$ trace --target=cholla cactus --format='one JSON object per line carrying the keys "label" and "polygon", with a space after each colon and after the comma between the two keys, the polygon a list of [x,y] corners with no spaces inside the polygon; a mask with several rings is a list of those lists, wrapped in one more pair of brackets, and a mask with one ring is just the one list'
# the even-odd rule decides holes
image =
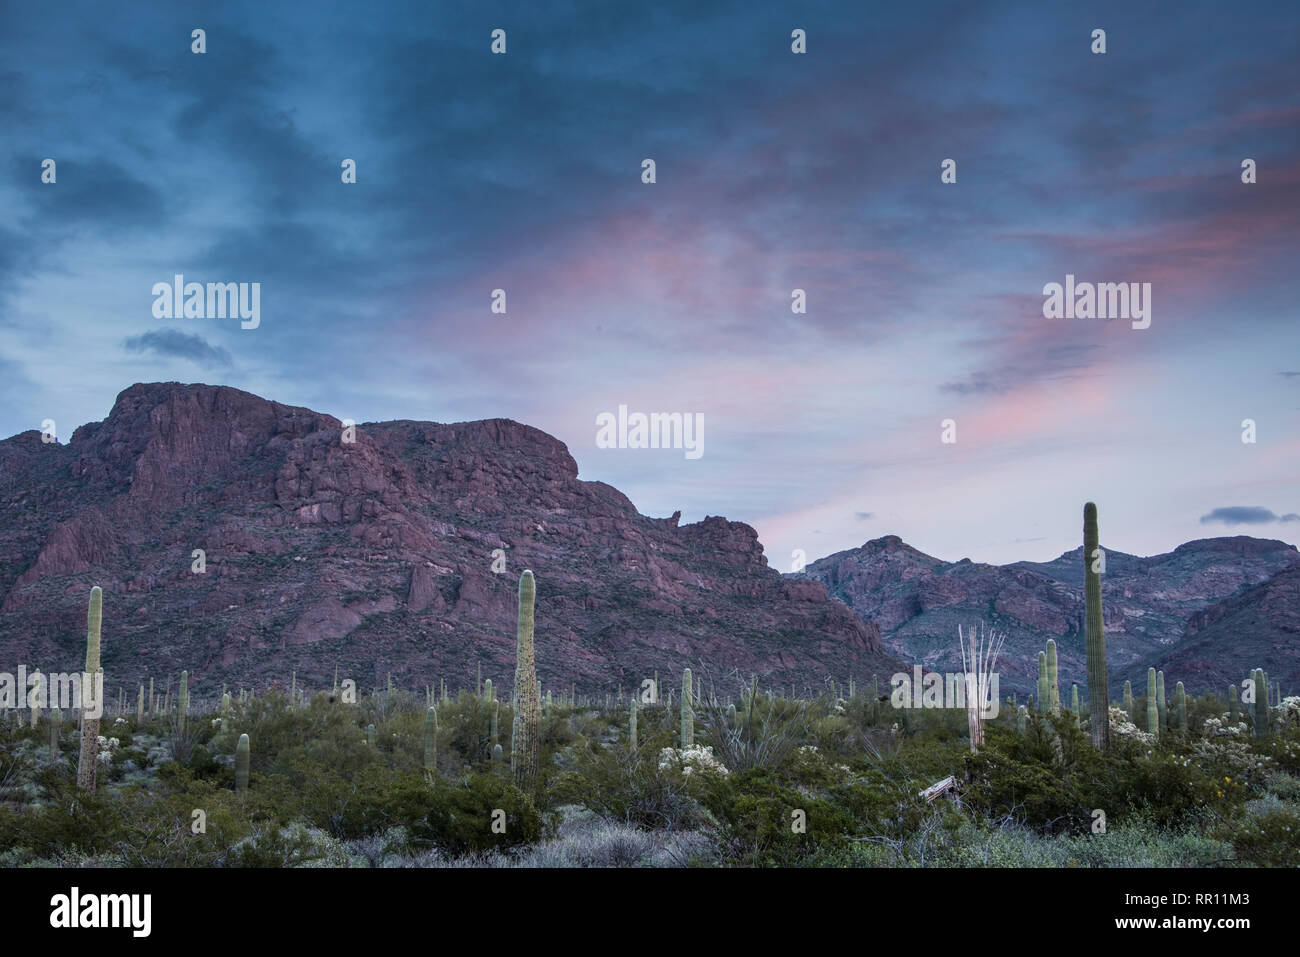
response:
{"label": "cholla cactus", "polygon": [[[85,716],[83,712],[81,747],[78,771],[78,787],[83,791],[93,793],[96,786],[96,778],[100,719]],[[88,613],[87,651],[85,673],[94,682],[100,670],[100,650],[102,611],[102,589],[95,585],[91,590]]]}
{"label": "cholla cactus", "polygon": [[690,776],[695,773],[725,775],[729,774],[729,770],[714,756],[712,747],[693,746],[689,748],[678,749],[668,748],[662,749],[658,766],[660,771],[678,770],[685,776]]}
{"label": "cholla cactus", "polygon": [[237,743],[235,759],[235,792],[241,796],[247,793],[249,784],[250,745],[248,733],[242,733]]}

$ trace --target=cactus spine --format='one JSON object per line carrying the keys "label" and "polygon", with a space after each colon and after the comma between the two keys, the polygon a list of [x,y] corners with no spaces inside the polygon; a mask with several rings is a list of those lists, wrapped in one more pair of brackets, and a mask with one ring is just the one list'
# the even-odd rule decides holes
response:
{"label": "cactus spine", "polygon": [[[83,708],[82,736],[77,780],[79,789],[93,793],[95,789],[98,752],[99,719],[87,717]],[[100,648],[102,613],[102,589],[95,585],[91,590],[88,613],[87,653],[84,679],[96,681],[100,665]],[[99,694],[98,689],[94,689],[94,693]],[[83,688],[83,702],[85,692]]]}
{"label": "cactus spine", "polygon": [[516,669],[514,684],[514,713],[511,742],[511,769],[517,787],[531,798],[535,795],[540,755],[539,713],[540,707],[534,652],[534,621],[535,581],[532,571],[525,569],[519,578]]}
{"label": "cactus spine", "polygon": [[1109,698],[1105,638],[1103,623],[1100,567],[1101,557],[1096,504],[1089,502],[1084,506],[1084,543],[1087,676],[1089,686],[1092,742],[1099,750],[1105,750],[1110,744],[1109,713]]}
{"label": "cactus spine", "polygon": [[237,743],[235,759],[235,789],[237,794],[244,795],[248,792],[249,780],[250,745],[248,734],[242,733]]}
{"label": "cactus spine", "polygon": [[692,704],[692,692],[693,686],[691,669],[687,668],[683,673],[681,705],[681,717],[680,746],[683,751],[694,747],[694,716]]}
{"label": "cactus spine", "polygon": [[1046,654],[1048,681],[1048,690],[1050,709],[1053,714],[1060,714],[1060,700],[1058,678],[1058,666],[1057,647],[1054,639],[1048,639],[1046,647]]}
{"label": "cactus spine", "polygon": [[1180,681],[1176,683],[1175,692],[1175,703],[1179,732],[1185,735],[1188,729],[1187,722],[1187,718],[1186,697],[1183,683]]}
{"label": "cactus spine", "polygon": [[1157,678],[1157,673],[1154,667],[1149,667],[1148,674],[1146,702],[1147,712],[1147,731],[1154,736],[1159,737],[1159,714],[1157,700],[1158,689]]}

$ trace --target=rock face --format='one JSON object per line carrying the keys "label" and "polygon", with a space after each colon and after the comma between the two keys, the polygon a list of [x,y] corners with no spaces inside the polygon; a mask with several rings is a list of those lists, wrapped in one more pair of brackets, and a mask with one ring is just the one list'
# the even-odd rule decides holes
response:
{"label": "rock face", "polygon": [[[537,576],[537,657],[543,687],[626,693],[657,670],[668,681],[688,665],[721,679],[733,670],[774,683],[821,688],[828,678],[887,676],[899,667],[881,645],[879,628],[852,613],[816,582],[787,580],[767,566],[753,528],[714,516],[690,525],[640,515],[624,495],[604,483],[578,480],[576,464],[561,441],[508,419],[449,424],[402,421],[358,425],[350,444],[338,419],[224,387],[168,383],[133,386],[120,394],[107,420],[78,428],[68,445],[42,444],[36,431],[0,441],[0,657],[41,669],[73,670],[84,653],[85,601],[92,583],[104,586],[104,662],[107,690],[188,668],[199,695],[290,675],[311,688],[331,683],[335,666],[364,692],[386,677],[413,689],[445,678],[450,688],[472,683],[477,669],[506,687],[514,670],[516,583],[526,566]],[[493,572],[495,550],[505,557],[504,574]],[[196,549],[204,551],[205,571],[196,573]]]}
{"label": "rock face", "polygon": [[1268,673],[1271,684],[1280,683],[1284,694],[1293,694],[1300,683],[1300,565],[1293,565],[1260,583],[1192,615],[1188,622],[1183,639],[1157,656],[1151,663],[1169,673],[1192,676],[1191,684],[1208,687],[1226,696],[1228,684],[1239,686],[1252,667],[1261,667]]}
{"label": "rock face", "polygon": [[[1007,634],[1000,663],[1000,690],[1034,693],[1037,674],[1037,655],[1050,637],[1057,641],[1061,687],[1077,681],[1082,691],[1086,686],[1082,546],[1046,563],[1020,562],[1003,566],[938,560],[888,536],[814,562],[795,578],[818,580],[862,617],[879,623],[887,648],[905,660],[921,662],[929,669],[956,673],[962,669],[956,643],[957,625],[983,621]],[[1208,627],[1213,615],[1236,622],[1235,613],[1210,607],[1280,573],[1294,574],[1300,563],[1296,548],[1283,542],[1239,536],[1189,542],[1169,553],[1145,558],[1107,549],[1103,596],[1109,674],[1117,690],[1127,678],[1144,688],[1147,663],[1179,646],[1183,637]],[[1252,667],[1266,667],[1254,649],[1235,645],[1227,624],[1199,646],[1201,654],[1219,658],[1220,673],[1247,675]],[[1255,609],[1252,629],[1296,650],[1294,620],[1243,595],[1240,599]],[[1193,690],[1208,690],[1221,682],[1173,666],[1167,670]]]}

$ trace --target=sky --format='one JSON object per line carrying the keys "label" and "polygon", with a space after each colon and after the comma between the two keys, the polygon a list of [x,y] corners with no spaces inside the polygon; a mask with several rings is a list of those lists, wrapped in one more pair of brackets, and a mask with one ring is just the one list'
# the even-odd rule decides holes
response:
{"label": "sky", "polygon": [[[138,381],[219,383],[352,420],[516,418],[565,441],[584,477],[617,486],[645,515],[722,516],[754,525],[773,565],[788,571],[798,549],[810,560],[890,533],[944,560],[1046,560],[1081,544],[1082,504],[1097,502],[1104,545],[1151,555],[1192,539],[1237,533],[1300,542],[1300,9],[1293,3],[700,3],[199,3],[171,0],[108,10],[102,3],[0,4],[0,436],[55,423],[58,437],[106,416],[117,393]],[[1045,286],[1076,281],[1150,283],[1150,328],[1113,318],[1044,318]],[[258,327],[227,318],[156,318],[154,284],[187,281],[260,283]],[[598,447],[597,416],[627,410],[703,416],[703,451]],[[1256,183],[1241,182],[1245,158],[1256,161]],[[956,182],[941,181],[943,160],[956,160]],[[792,311],[792,290],[806,291],[806,313]],[[55,159],[55,183],[42,182],[42,160]],[[1093,30],[1105,29],[1106,53],[1093,53]],[[806,53],[792,52],[793,30],[805,30]],[[505,30],[505,54],[492,53],[494,29]],[[505,289],[505,314],[492,311],[494,289]],[[343,183],[343,160],[355,160],[356,182]]]}

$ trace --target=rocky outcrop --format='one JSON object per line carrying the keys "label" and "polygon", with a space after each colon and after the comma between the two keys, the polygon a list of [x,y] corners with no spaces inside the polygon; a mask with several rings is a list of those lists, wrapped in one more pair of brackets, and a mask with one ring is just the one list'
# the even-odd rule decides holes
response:
{"label": "rocky outcrop", "polygon": [[[401,421],[357,425],[352,437],[334,417],[223,387],[163,383],[133,386],[122,392],[106,420],[78,428],[68,445],[44,444],[33,431],[0,442],[0,652],[7,660],[60,669],[75,667],[84,641],[84,598],[92,582],[104,586],[104,665],[111,685],[188,669],[196,693],[298,673],[299,683],[332,681],[334,667],[365,685],[389,673],[407,686],[471,682],[478,669],[506,687],[514,669],[516,581],[525,566],[537,575],[537,658],[546,687],[626,691],[655,670],[668,677],[687,665],[719,677],[731,671],[809,688],[897,670],[875,627],[829,597],[821,584],[786,580],[766,564],[754,529],[716,516],[691,524],[640,515],[624,494],[604,483],[583,481],[563,442],[510,419],[447,424]],[[204,571],[194,571],[197,549],[204,551]],[[494,572],[495,556],[504,556],[505,573]]]}

